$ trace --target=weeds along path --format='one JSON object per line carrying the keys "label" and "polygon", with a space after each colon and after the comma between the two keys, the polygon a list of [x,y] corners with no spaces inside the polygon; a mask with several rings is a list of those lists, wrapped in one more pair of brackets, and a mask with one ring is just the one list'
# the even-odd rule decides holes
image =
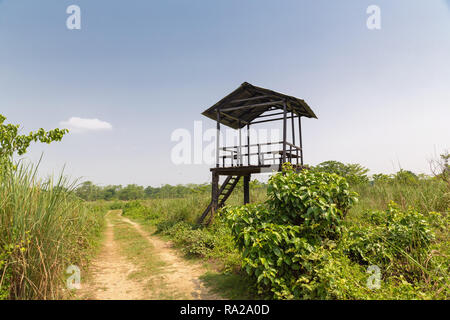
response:
{"label": "weeds along path", "polygon": [[221,299],[221,297],[211,293],[203,284],[199,277],[207,271],[202,265],[184,259],[177,254],[176,250],[172,249],[168,243],[146,232],[139,224],[121,216],[121,211],[110,211],[107,215],[107,227],[103,246],[101,252],[93,262],[86,282],[80,291],[79,297],[83,299],[131,299],[135,300],[144,299]]}

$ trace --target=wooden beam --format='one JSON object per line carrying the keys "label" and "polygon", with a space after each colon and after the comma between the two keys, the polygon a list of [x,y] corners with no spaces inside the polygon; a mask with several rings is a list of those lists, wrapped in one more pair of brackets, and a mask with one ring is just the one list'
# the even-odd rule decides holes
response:
{"label": "wooden beam", "polygon": [[248,152],[247,161],[248,161],[247,165],[250,166],[250,137],[250,126],[251,125],[247,124],[247,154]]}
{"label": "wooden beam", "polygon": [[268,114],[264,114],[257,117],[258,118],[270,117],[271,116],[282,115],[285,113],[283,112],[276,112],[278,113]]}
{"label": "wooden beam", "polygon": [[[292,140],[292,144],[295,145],[295,128],[294,117],[294,113],[295,112],[291,111],[291,126]],[[292,157],[292,145],[290,149],[291,157]],[[297,156],[296,158],[296,164],[298,164],[298,158]],[[298,156],[298,149],[296,152],[297,155]],[[292,158],[291,160],[292,163]]]}
{"label": "wooden beam", "polygon": [[243,161],[242,152],[242,136],[241,127],[241,123],[239,120],[239,127],[238,131],[239,135],[239,145],[238,149],[239,165],[242,166],[243,166],[242,159]]}
{"label": "wooden beam", "polygon": [[245,109],[252,108],[256,108],[261,107],[274,105],[279,104],[285,102],[282,100],[278,100],[280,101],[276,101],[263,103],[249,105],[245,105],[236,107],[227,108],[220,110],[223,111],[231,111]]}
{"label": "wooden beam", "polygon": [[222,111],[220,113],[221,115],[225,115],[224,116],[236,121],[239,121],[245,124],[248,124],[248,122],[244,120],[240,119],[237,118],[226,113]]}
{"label": "wooden beam", "polygon": [[220,116],[221,112],[219,107],[217,110],[217,122],[216,129],[217,127],[216,148],[216,167],[219,168],[220,164],[219,154],[220,142]]}
{"label": "wooden beam", "polygon": [[251,174],[244,176],[244,204],[248,204],[250,201],[250,182]]}
{"label": "wooden beam", "polygon": [[294,114],[295,113],[291,112],[291,123],[292,129],[291,127],[292,131],[292,144],[295,145],[295,131],[294,118]]}
{"label": "wooden beam", "polygon": [[274,96],[266,95],[262,95],[260,96],[252,97],[244,99],[238,99],[230,101],[230,103],[238,103],[243,102],[252,101],[265,98],[274,98]]}
{"label": "wooden beam", "polygon": [[211,218],[209,219],[209,223],[211,223],[218,208],[219,192],[219,174],[216,172],[212,172],[212,192],[211,197],[212,195],[211,206]]}
{"label": "wooden beam", "polygon": [[[271,119],[258,121],[253,122],[249,123],[252,125],[255,124],[268,122],[280,120],[284,120],[284,117],[280,117],[282,118]],[[292,117],[290,116],[285,119],[291,119]],[[297,115],[293,117],[295,118],[299,116],[297,116]]]}
{"label": "wooden beam", "polygon": [[302,130],[301,121],[301,117],[298,118],[299,128],[299,140],[300,146],[301,162],[302,167],[304,163],[303,157],[303,153],[302,138]]}

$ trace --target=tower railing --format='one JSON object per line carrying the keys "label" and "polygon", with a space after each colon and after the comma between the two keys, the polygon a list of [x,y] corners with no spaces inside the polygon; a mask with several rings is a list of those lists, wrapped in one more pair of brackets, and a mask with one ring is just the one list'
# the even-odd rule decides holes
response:
{"label": "tower railing", "polygon": [[220,148],[219,156],[220,160],[219,167],[223,168],[249,166],[262,166],[282,164],[284,162],[289,162],[296,165],[302,165],[302,150],[300,147],[288,142],[281,141],[279,142],[271,142],[237,146],[229,146]]}

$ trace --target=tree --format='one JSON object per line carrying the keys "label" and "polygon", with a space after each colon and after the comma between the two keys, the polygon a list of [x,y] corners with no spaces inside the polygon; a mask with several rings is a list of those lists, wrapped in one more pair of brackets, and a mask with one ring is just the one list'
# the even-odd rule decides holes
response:
{"label": "tree", "polygon": [[130,200],[143,199],[144,197],[144,187],[134,184],[130,184],[118,191],[118,196],[120,200]]}
{"label": "tree", "polygon": [[102,189],[102,194],[100,198],[106,200],[118,199],[118,194],[120,191],[122,187],[121,185],[108,185]]}
{"label": "tree", "polygon": [[4,167],[4,166],[13,164],[12,163],[13,154],[24,155],[32,142],[40,142],[49,144],[54,141],[60,141],[65,134],[68,133],[68,129],[55,129],[47,131],[41,128],[34,132],[30,132],[26,135],[19,134],[20,125],[5,124],[6,117],[0,114],[0,166]]}
{"label": "tree", "polygon": [[419,180],[416,174],[411,171],[407,170],[400,169],[393,177],[396,182],[407,185],[413,185],[417,184]]}
{"label": "tree", "polygon": [[94,201],[99,199],[101,195],[101,187],[97,186],[90,181],[85,181],[77,188],[75,192],[76,192],[77,196],[87,201]]}
{"label": "tree", "polygon": [[390,183],[392,181],[392,177],[390,175],[379,173],[381,174],[374,174],[372,177],[374,183]]}
{"label": "tree", "polygon": [[368,178],[367,174],[370,170],[359,164],[345,164],[338,161],[325,161],[313,168],[318,171],[330,173],[334,173],[346,178],[347,181],[351,184],[367,183],[369,179]]}

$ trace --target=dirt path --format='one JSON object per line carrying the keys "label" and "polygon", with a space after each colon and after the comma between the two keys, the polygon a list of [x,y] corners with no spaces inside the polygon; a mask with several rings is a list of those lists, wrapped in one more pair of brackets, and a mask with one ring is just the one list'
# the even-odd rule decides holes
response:
{"label": "dirt path", "polygon": [[[111,211],[107,216],[107,225],[104,243],[101,251],[91,265],[88,279],[79,292],[78,296],[82,299],[121,300],[164,299],[221,299],[218,295],[211,293],[203,284],[199,277],[207,271],[202,265],[184,259],[166,242],[146,232],[139,224],[117,214],[111,220]],[[154,256],[164,264],[164,268],[156,268],[149,272],[133,262],[123,254],[119,243],[114,237],[114,231],[118,223],[127,223],[144,238],[149,242],[151,249],[141,253]],[[132,274],[143,270],[147,273],[135,280]]]}

